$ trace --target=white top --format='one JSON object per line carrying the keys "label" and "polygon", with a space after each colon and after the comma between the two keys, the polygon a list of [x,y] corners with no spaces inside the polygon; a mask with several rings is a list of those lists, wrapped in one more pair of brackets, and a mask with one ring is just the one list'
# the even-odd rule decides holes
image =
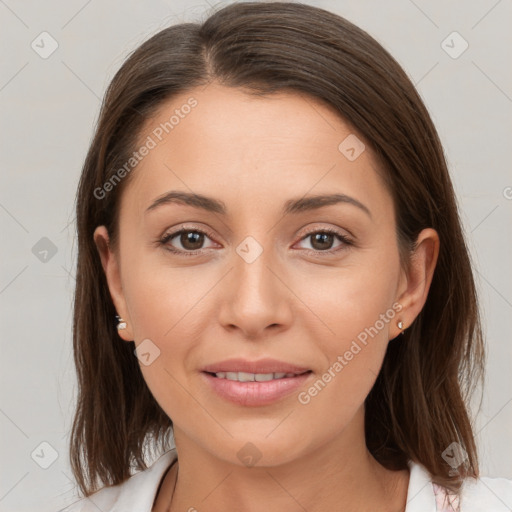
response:
{"label": "white top", "polygon": [[[165,472],[177,456],[175,448],[161,455],[148,469],[139,472],[129,478],[119,485],[102,488],[87,498],[83,498],[58,512],[120,512],[151,512],[158,488]],[[512,481],[504,478],[483,478],[477,480],[473,479],[468,479],[463,486],[460,504],[460,512],[510,512],[512,508]],[[443,505],[444,490],[432,483],[429,474],[423,466],[409,461],[410,477],[407,498],[406,512],[452,512],[456,509],[456,503]]]}

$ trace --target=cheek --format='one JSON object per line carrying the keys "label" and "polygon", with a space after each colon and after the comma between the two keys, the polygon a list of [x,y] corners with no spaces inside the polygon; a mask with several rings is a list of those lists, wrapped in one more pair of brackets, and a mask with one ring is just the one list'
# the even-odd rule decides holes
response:
{"label": "cheek", "polygon": [[387,340],[388,329],[395,312],[392,307],[395,299],[395,292],[398,274],[393,271],[393,265],[355,265],[349,268],[341,268],[322,275],[310,275],[307,282],[302,283],[299,293],[303,301],[315,314],[317,321],[329,335],[319,338],[329,340],[328,346],[332,348],[326,351],[330,353],[334,350],[342,349],[347,343],[356,338],[367,329],[371,329],[376,326],[381,339]]}
{"label": "cheek", "polygon": [[135,266],[125,287],[125,294],[134,330],[134,337],[136,341],[152,337],[164,343],[171,339],[174,333],[182,329],[184,325],[190,325],[198,315],[196,309],[207,291],[211,286],[212,276],[191,267],[187,269],[183,268],[171,268],[160,265],[144,265]]}
{"label": "cheek", "polygon": [[298,397],[298,402],[304,406],[305,417],[312,422],[311,428],[317,427],[315,418],[324,418],[328,410],[330,424],[321,425],[323,429],[328,429],[334,434],[348,424],[363,404],[379,373],[388,346],[388,329],[396,313],[387,300],[378,300],[373,296],[371,300],[347,302],[340,303],[338,309],[332,309],[324,318],[335,334],[329,336],[317,337],[317,349],[323,353],[325,363],[310,386],[304,389]]}
{"label": "cheek", "polygon": [[165,409],[180,401],[175,398],[180,396],[180,383],[184,382],[185,363],[196,342],[190,334],[196,331],[190,326],[198,314],[197,304],[206,291],[205,287],[193,286],[187,276],[181,270],[152,266],[148,263],[142,264],[140,259],[138,265],[130,268],[126,264],[127,279],[123,286],[131,320],[133,336],[142,373],[152,393],[163,408],[160,398],[166,401]]}
{"label": "cheek", "polygon": [[181,421],[190,421],[201,412],[191,406],[187,369],[190,354],[194,352],[201,339],[194,334],[198,330],[192,325],[201,314],[199,302],[207,290],[205,286],[194,286],[184,274],[176,269],[160,269],[159,273],[153,272],[138,273],[137,279],[132,280],[126,290],[130,297],[129,301],[130,313],[133,318],[135,343],[139,354],[149,351],[153,359],[147,366],[139,355],[141,372],[152,395],[169,417],[177,418]]}
{"label": "cheek", "polygon": [[316,390],[312,389],[308,396],[313,397],[317,392],[323,396],[317,402],[319,407],[323,407],[327,403],[338,404],[348,412],[360,406],[371,388],[379,372],[387,348],[390,327],[397,321],[397,309],[393,307],[397,275],[391,266],[385,267],[389,271],[383,272],[383,266],[375,264],[357,268],[343,269],[325,279],[311,279],[317,286],[302,290],[306,297],[304,301],[316,315],[309,315],[310,320],[303,327],[310,332],[308,337],[316,341],[316,348],[323,354],[324,364]]}

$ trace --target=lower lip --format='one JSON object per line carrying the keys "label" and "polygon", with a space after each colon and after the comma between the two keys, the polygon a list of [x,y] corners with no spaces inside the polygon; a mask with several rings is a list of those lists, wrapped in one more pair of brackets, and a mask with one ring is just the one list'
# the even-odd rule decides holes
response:
{"label": "lower lip", "polygon": [[294,377],[283,378],[260,382],[253,381],[247,382],[242,382],[218,378],[206,372],[202,372],[207,382],[216,393],[222,397],[236,404],[244,406],[261,406],[271,404],[295,391],[303,385],[306,380],[310,378],[312,372],[305,373]]}

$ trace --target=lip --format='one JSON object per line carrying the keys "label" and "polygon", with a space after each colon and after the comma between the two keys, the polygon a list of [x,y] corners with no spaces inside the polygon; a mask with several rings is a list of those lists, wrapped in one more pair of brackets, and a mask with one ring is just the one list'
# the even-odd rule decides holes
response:
{"label": "lip", "polygon": [[[254,407],[272,404],[296,391],[314,374],[311,371],[291,377],[287,377],[260,382],[256,381],[242,382],[219,378],[203,370],[201,374],[210,388],[219,396],[235,404],[247,407]],[[250,372],[253,373],[275,373],[273,372]]]}
{"label": "lip", "polygon": [[310,368],[296,365],[282,361],[270,358],[261,359],[254,361],[238,358],[234,358],[207,365],[201,370],[204,372],[214,373],[223,372],[237,372],[260,373],[289,373],[300,374],[308,371]]}

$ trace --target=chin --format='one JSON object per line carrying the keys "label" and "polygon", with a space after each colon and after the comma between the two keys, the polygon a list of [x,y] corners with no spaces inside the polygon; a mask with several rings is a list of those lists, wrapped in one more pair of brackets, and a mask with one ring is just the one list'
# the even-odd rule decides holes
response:
{"label": "chin", "polygon": [[[300,449],[297,444],[300,439],[295,440],[286,436],[276,436],[275,439],[269,439],[268,435],[269,431],[267,430],[259,435],[254,434],[250,436],[246,435],[239,436],[234,439],[230,439],[229,444],[219,451],[219,443],[212,447],[211,453],[220,459],[224,459],[226,462],[243,467],[274,467],[290,463],[300,456]],[[270,433],[270,438],[274,435]]]}

